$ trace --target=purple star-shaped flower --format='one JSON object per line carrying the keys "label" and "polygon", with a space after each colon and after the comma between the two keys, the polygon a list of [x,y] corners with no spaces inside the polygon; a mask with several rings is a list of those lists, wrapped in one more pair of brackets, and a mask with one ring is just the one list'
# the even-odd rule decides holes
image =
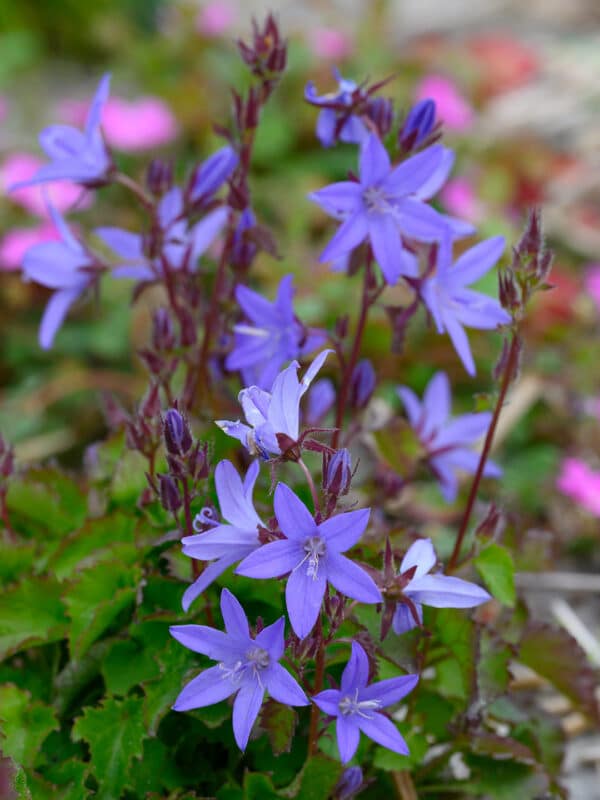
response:
{"label": "purple star-shaped flower", "polygon": [[35,245],[27,250],[23,258],[23,277],[55,290],[47,305],[42,318],[39,333],[39,343],[42,348],[47,349],[52,346],[54,338],[70,307],[97,280],[97,274],[92,270],[96,263],[95,259],[73,235],[58,210],[47,200],[49,213],[60,236],[60,240],[54,240]]}
{"label": "purple star-shaped flower", "polygon": [[423,242],[436,242],[448,236],[462,236],[473,232],[472,226],[442,215],[426,204],[425,200],[432,196],[445,181],[452,167],[454,156],[450,150],[440,145],[433,145],[393,167],[385,147],[375,134],[370,134],[361,147],[359,170],[360,180],[335,183],[309,195],[325,212],[343,222],[321,255],[320,262],[335,261],[346,255],[368,238],[375,257],[388,284],[395,284],[401,276],[418,277],[418,261],[403,245],[403,237]]}
{"label": "purple star-shaped flower", "polygon": [[[367,128],[359,116],[345,111],[344,106],[349,108],[353,105],[355,92],[360,88],[354,81],[343,78],[336,68],[333,72],[338,85],[338,91],[318,96],[313,81],[307,84],[305,90],[305,100],[311,104],[322,108],[318,117],[316,131],[317,137],[324,147],[330,147],[338,140],[343,142],[360,144],[368,134]],[[366,101],[366,92],[364,97]]]}
{"label": "purple star-shaped flower", "polygon": [[409,751],[405,741],[391,720],[379,712],[383,708],[396,703],[413,690],[420,677],[414,674],[389,679],[368,685],[369,665],[367,656],[361,645],[353,641],[351,656],[342,674],[340,690],[332,689],[323,691],[311,698],[326,715],[336,718],[336,731],[339,754],[342,763],[347,763],[353,756],[357,749],[361,732],[382,746],[402,755],[408,755]]}
{"label": "purple star-shaped flower", "polygon": [[236,693],[233,708],[233,726],[235,741],[242,751],[246,748],[251,730],[260,710],[266,691],[276,701],[293,706],[309,705],[308,699],[294,678],[278,663],[284,653],[284,616],[262,630],[254,638],[250,637],[248,620],[239,602],[226,588],[221,593],[221,609],[226,632],[200,625],[171,626],[170,631],[173,637],[190,650],[206,655],[219,663],[203,672],[186,685],[176,700],[173,709],[178,712],[213,705]]}
{"label": "purple star-shaped flower", "polygon": [[[403,593],[411,601],[413,608],[403,602],[397,605],[393,620],[393,630],[400,635],[422,623],[422,604],[438,608],[471,608],[491,600],[489,593],[477,585],[458,578],[441,574],[428,574],[435,565],[437,560],[435,551],[430,539],[420,539],[412,544],[402,560],[399,572],[400,576],[414,569],[413,575],[403,589]],[[419,619],[415,619],[415,613]]]}
{"label": "purple star-shaped flower", "polygon": [[273,304],[257,293],[242,285],[238,285],[236,292],[237,301],[252,324],[238,324],[234,326],[235,338],[235,345],[225,362],[226,368],[231,371],[241,371],[246,386],[253,384],[269,391],[282,365],[287,361],[302,357],[323,344],[325,339],[324,332],[306,329],[295,316],[293,306],[293,275],[286,275],[280,282],[276,298]]}
{"label": "purple star-shaped flower", "polygon": [[40,168],[33,177],[10,187],[10,191],[30,185],[65,179],[85,185],[91,185],[105,180],[112,167],[112,162],[101,133],[101,114],[109,93],[110,75],[106,74],[101,79],[88,113],[84,131],[68,125],[53,125],[43,130],[39,138],[40,144],[47,156],[51,159],[50,163]]}
{"label": "purple star-shaped flower", "polygon": [[292,628],[299,638],[304,638],[311,632],[318,618],[328,582],[342,594],[365,603],[377,603],[382,601],[381,593],[372,579],[364,570],[342,554],[358,542],[368,524],[370,509],[364,509],[338,514],[318,524],[302,501],[284,483],[279,483],[274,494],[274,510],[280,529],[286,538],[262,546],[243,560],[236,570],[236,574],[257,578],[270,578],[289,574],[286,589],[286,604]]}
{"label": "purple star-shaped flower", "polygon": [[167,262],[170,268],[177,271],[187,269],[194,271],[199,257],[207,250],[227,222],[228,210],[226,206],[217,207],[190,228],[184,216],[184,203],[182,190],[178,187],[174,187],[160,199],[157,211],[157,217],[162,233],[162,250],[161,257],[149,260],[144,253],[144,240],[142,236],[119,228],[103,227],[95,230],[96,235],[124,261],[113,268],[113,277],[149,281],[159,278],[163,275],[163,259]]}
{"label": "purple star-shaped flower", "polygon": [[270,393],[257,386],[251,386],[241,391],[238,396],[248,424],[238,421],[217,420],[216,424],[228,435],[238,439],[253,455],[257,454],[265,460],[271,455],[280,456],[282,452],[277,439],[277,434],[283,434],[295,443],[299,438],[299,405],[301,399],[318,373],[331,350],[323,350],[313,361],[300,382],[297,376],[299,364],[295,361],[278,375],[275,379]]}
{"label": "purple star-shaped flower", "polygon": [[[471,413],[450,419],[451,397],[449,382],[445,373],[437,372],[427,386],[421,403],[413,391],[407,387],[398,387],[397,392],[403,403],[410,423],[427,453],[428,462],[438,480],[442,494],[447,502],[453,502],[456,497],[458,489],[456,470],[464,470],[473,474],[477,469],[479,455],[469,447],[486,433],[491,421],[491,414],[487,412]],[[484,477],[499,477],[502,471],[494,462],[488,461],[484,469]]]}
{"label": "purple star-shaped flower", "polygon": [[452,242],[447,238],[442,241],[438,249],[437,268],[434,274],[424,280],[420,289],[421,297],[432,316],[440,333],[448,333],[459,356],[469,374],[474,375],[476,371],[468,340],[462,325],[478,329],[493,329],[511,322],[511,317],[494,298],[466,287],[486,274],[495,265],[505,249],[505,237],[498,236],[486,240],[466,251],[452,265]]}
{"label": "purple star-shaped flower", "polygon": [[259,472],[259,461],[254,461],[249,467],[243,482],[231,462],[224,460],[217,464],[215,471],[215,485],[222,515],[227,524],[220,524],[211,520],[207,514],[200,512],[194,521],[194,528],[198,522],[213,525],[212,530],[182,538],[183,553],[191,558],[212,562],[185,592],[182,601],[183,608],[186,612],[193,601],[218,577],[230,566],[244,558],[261,545],[258,536],[258,527],[263,524],[254,507],[252,497],[254,488]]}

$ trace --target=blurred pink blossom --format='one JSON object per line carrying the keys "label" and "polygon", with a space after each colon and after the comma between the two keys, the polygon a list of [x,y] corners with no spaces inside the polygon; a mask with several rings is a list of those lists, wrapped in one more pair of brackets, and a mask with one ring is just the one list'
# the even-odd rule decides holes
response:
{"label": "blurred pink blossom", "polygon": [[315,29],[309,33],[308,43],[310,48],[315,55],[320,58],[335,61],[343,60],[352,54],[353,50],[353,44],[349,35],[338,29],[324,27]]}
{"label": "blurred pink blossom", "polygon": [[575,458],[565,458],[561,465],[561,470],[556,482],[557,488],[583,508],[596,516],[600,517],[600,472],[593,472],[585,462]]}
{"label": "blurred pink blossom", "polygon": [[449,179],[440,193],[440,198],[446,209],[452,214],[460,217],[471,222],[477,223],[482,220],[484,210],[477,196],[473,185],[469,179],[464,177],[458,177],[453,179]]}
{"label": "blurred pink blossom", "polygon": [[591,296],[600,311],[600,263],[590,265],[585,277],[585,289]]}
{"label": "blurred pink blossom", "polygon": [[[91,203],[91,194],[75,184],[68,181],[55,181],[47,186],[44,190],[38,185],[30,186],[14,191],[7,195],[11,200],[39,217],[48,218],[48,211],[44,198],[43,191],[47,193],[55,207],[61,211],[66,211],[77,203],[78,208],[88,207]],[[5,195],[10,185],[30,178],[43,165],[42,160],[27,153],[17,152],[9,156],[0,167],[0,185]]]}
{"label": "blurred pink blossom", "polygon": [[21,228],[13,229],[0,240],[0,270],[15,270],[20,269],[25,252],[32,246],[51,240],[55,240],[60,238],[54,225],[45,222],[37,227],[31,228]]}
{"label": "blurred pink blossom", "polygon": [[209,0],[199,12],[196,18],[196,31],[209,37],[217,37],[222,35],[230,29],[236,20],[236,12],[233,6],[225,0]]}
{"label": "blurred pink blossom", "polygon": [[474,117],[474,111],[466,99],[461,95],[456,84],[450,79],[441,75],[432,74],[425,77],[418,85],[415,95],[417,101],[429,98],[435,101],[436,105],[437,119],[443,122],[447,130],[460,132],[466,130],[472,125]]}
{"label": "blurred pink blossom", "polygon": [[[109,97],[103,109],[101,127],[107,143],[115,148],[132,152],[141,151],[164,145],[172,141],[178,135],[178,127],[174,116],[168,106],[161,98],[146,96],[133,101],[129,101],[119,97]],[[88,103],[76,100],[63,100],[59,107],[60,117],[72,125],[83,125],[88,111]]]}

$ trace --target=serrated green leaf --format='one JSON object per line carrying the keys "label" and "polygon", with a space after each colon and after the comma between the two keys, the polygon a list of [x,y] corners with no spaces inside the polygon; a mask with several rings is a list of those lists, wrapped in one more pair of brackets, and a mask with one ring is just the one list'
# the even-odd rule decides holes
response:
{"label": "serrated green leaf", "polygon": [[[81,800],[82,794],[82,789],[89,769],[89,765],[77,760],[71,759],[60,762],[51,764],[49,768],[44,769],[43,773],[44,779],[52,785],[47,796],[48,800]],[[36,797],[40,794],[38,790]]]}
{"label": "serrated green leaf", "polygon": [[77,580],[68,586],[64,593],[64,598],[71,621],[69,632],[70,650],[74,659],[80,659],[92,643],[98,639],[110,626],[124,609],[133,605],[141,578],[141,568],[116,562],[105,562],[83,572]]}
{"label": "serrated green leaf", "polygon": [[36,549],[33,544],[2,543],[2,557],[0,560],[0,584],[6,585],[6,584],[17,581],[26,575],[30,569],[34,561]]}
{"label": "serrated green leaf", "polygon": [[144,648],[142,644],[132,639],[115,641],[107,653],[102,664],[102,672],[108,692],[112,694],[125,695],[134,685],[159,677],[161,669],[152,651]]}
{"label": "serrated green leaf", "polygon": [[7,497],[7,504],[10,512],[36,523],[47,533],[53,536],[61,536],[81,526],[87,514],[86,496],[75,482],[59,470],[47,469],[29,471],[23,479],[10,481]]}
{"label": "serrated green leaf", "polygon": [[514,607],[516,600],[514,577],[514,564],[512,556],[507,549],[495,543],[491,543],[476,556],[473,563],[483,579],[493,596],[506,606]]}
{"label": "serrated green leaf", "polygon": [[303,800],[327,800],[332,793],[342,773],[343,768],[340,763],[324,756],[318,755],[309,758],[293,782],[281,792],[282,797]]}
{"label": "serrated green leaf", "polygon": [[473,623],[462,610],[448,609],[438,609],[435,616],[435,627],[437,640],[445,647],[448,655],[436,664],[436,676],[435,683],[441,693],[447,697],[457,697],[463,699],[469,697],[475,685],[475,640]]}
{"label": "serrated green leaf", "polygon": [[131,789],[141,798],[147,798],[151,793],[158,798],[160,789],[175,790],[186,783],[186,777],[178,767],[172,753],[159,738],[144,739],[143,748],[143,754],[141,759],[133,759],[129,772]]}
{"label": "serrated green leaf", "polygon": [[37,578],[27,580],[20,584],[3,592],[0,596],[0,658],[13,654],[23,648],[59,640],[67,633],[67,619],[64,606],[60,597],[61,585],[52,578]]}
{"label": "serrated green leaf", "polygon": [[4,735],[2,746],[3,751],[17,762],[28,767],[35,766],[40,757],[41,745],[51,731],[58,728],[58,723],[52,709],[48,706],[38,701],[32,701],[30,693],[10,684],[0,686],[0,718],[3,724],[2,728]]}
{"label": "serrated green leaf", "polygon": [[135,519],[119,513],[89,521],[81,528],[65,538],[50,560],[49,568],[59,580],[64,580],[78,570],[86,568],[102,561],[111,560],[132,563],[139,554],[135,545]]}
{"label": "serrated green leaf", "polygon": [[259,773],[247,773],[244,778],[244,791],[243,796],[244,800],[280,800],[280,796],[276,792],[272,782],[267,776]]}
{"label": "serrated green leaf", "polygon": [[133,758],[142,756],[142,743],[146,733],[143,718],[143,700],[138,697],[130,697],[124,700],[109,698],[99,707],[84,709],[84,714],[76,719],[73,729],[72,736],[75,741],[84,740],[89,745],[91,754],[90,769],[98,782],[98,791],[94,796],[95,800],[113,800],[120,797],[124,789],[128,784],[128,771]]}

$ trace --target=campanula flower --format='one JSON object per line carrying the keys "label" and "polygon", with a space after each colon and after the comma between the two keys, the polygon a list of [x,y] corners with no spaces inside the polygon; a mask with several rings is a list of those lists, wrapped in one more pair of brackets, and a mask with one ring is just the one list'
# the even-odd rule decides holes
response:
{"label": "campanula flower", "polygon": [[476,370],[468,339],[462,326],[489,330],[511,322],[511,316],[504,310],[496,299],[467,287],[491,270],[504,251],[505,243],[504,237],[498,236],[483,241],[466,251],[452,265],[452,244],[449,238],[444,239],[438,248],[436,271],[424,280],[420,289],[422,299],[433,318],[439,333],[447,332],[465,368],[470,375],[474,375]]}
{"label": "campanula flower", "polygon": [[454,157],[451,151],[440,145],[433,145],[393,167],[384,145],[375,134],[369,134],[360,149],[359,180],[334,183],[308,196],[328,214],[343,222],[321,255],[320,262],[335,261],[348,254],[366,239],[370,242],[375,257],[388,284],[395,284],[401,276],[418,277],[418,261],[403,245],[403,237],[425,242],[435,242],[447,236],[461,236],[472,232],[472,227],[442,215],[426,204],[426,200],[438,190],[447,177],[452,167]]}
{"label": "campanula flower", "polygon": [[[317,119],[316,136],[324,147],[330,147],[337,141],[360,144],[368,134],[366,126],[358,115],[351,113],[350,109],[358,100],[365,101],[367,96],[354,81],[343,78],[337,69],[333,69],[334,76],[338,83],[338,91],[327,94],[318,97],[313,81],[307,84],[305,90],[305,100],[311,104],[322,108]],[[361,97],[356,97],[357,91]]]}
{"label": "campanula flower", "polygon": [[[433,376],[426,389],[421,403],[413,391],[407,387],[398,387],[397,392],[404,405],[409,420],[427,454],[428,463],[438,480],[442,494],[447,502],[452,502],[456,497],[458,489],[456,470],[464,470],[475,474],[480,456],[470,446],[487,433],[491,420],[491,414],[487,412],[470,413],[450,419],[451,397],[449,382],[446,373],[438,372]],[[493,462],[487,460],[483,475],[489,477],[499,477],[502,470]]]}
{"label": "campanula flower", "polygon": [[221,187],[231,175],[239,161],[239,156],[231,146],[226,145],[208,158],[197,167],[191,180],[190,201],[195,202],[209,200]]}
{"label": "campanula flower", "polygon": [[[218,577],[230,566],[244,558],[260,546],[258,535],[258,526],[264,526],[253,505],[253,491],[259,472],[259,461],[254,461],[249,467],[243,482],[230,461],[222,460],[217,465],[215,471],[215,485],[222,515],[225,523],[212,522],[212,529],[192,536],[187,536],[182,539],[183,553],[192,558],[212,562],[185,592],[182,601],[183,608],[186,612],[193,601]],[[209,520],[208,516],[201,511],[194,521],[194,528],[198,522],[206,524]]]}
{"label": "campanula flower", "polygon": [[68,125],[52,125],[41,132],[39,140],[42,148],[51,161],[37,171],[33,177],[13,185],[11,190],[26,186],[64,179],[85,185],[91,185],[105,181],[112,167],[112,161],[105,144],[101,131],[101,115],[109,93],[110,74],[101,79],[87,116],[84,131]]}
{"label": "campanula flower", "polygon": [[23,258],[23,278],[55,290],[47,305],[42,318],[39,333],[39,343],[42,348],[47,349],[51,347],[57,331],[61,325],[71,305],[90,287],[96,282],[98,273],[94,271],[95,259],[73,235],[60,213],[48,202],[49,212],[60,239],[37,244],[27,250]]}
{"label": "campanula flower", "polygon": [[372,579],[364,570],[342,554],[358,542],[368,524],[370,509],[362,509],[338,514],[317,525],[308,509],[287,485],[279,483],[274,494],[274,510],[280,528],[285,538],[264,545],[243,560],[235,573],[253,578],[270,578],[289,574],[286,587],[286,604],[292,628],[299,638],[304,638],[311,632],[318,618],[328,582],[342,594],[365,603],[377,603],[382,601],[381,593]]}
{"label": "campanula flower", "polygon": [[221,610],[225,626],[225,632],[201,625],[183,625],[170,627],[171,635],[188,649],[207,656],[219,664],[205,670],[185,686],[174,703],[173,710],[182,711],[205,707],[219,702],[234,694],[233,713],[234,736],[239,749],[244,750],[267,691],[274,700],[286,705],[304,706],[310,703],[296,681],[279,663],[284,651],[284,616],[261,631],[253,638],[250,634],[247,617],[239,602],[226,588],[221,595]]}
{"label": "campanula flower", "polygon": [[358,746],[361,732],[382,746],[399,754],[408,755],[409,751],[405,741],[391,720],[379,710],[398,702],[414,689],[419,679],[418,675],[412,674],[368,684],[369,672],[369,664],[367,656],[361,645],[353,641],[351,656],[342,674],[340,689],[329,689],[321,692],[312,698],[319,708],[328,716],[336,718],[336,729],[338,749],[342,763],[347,763],[353,756]]}
{"label": "campanula flower", "polygon": [[399,133],[398,142],[405,152],[409,152],[417,149],[428,137],[432,132],[435,126],[436,110],[435,102],[431,98],[426,98],[415,104],[409,111]]}
{"label": "campanula flower", "polygon": [[331,380],[327,378],[323,378],[316,381],[313,385],[308,395],[307,406],[304,417],[304,421],[310,426],[315,426],[319,424],[332,407],[336,398],[336,394],[334,386]]}
{"label": "campanula flower", "polygon": [[285,362],[302,357],[323,344],[325,339],[324,332],[306,329],[296,318],[293,307],[293,275],[288,275],[281,279],[275,301],[271,303],[259,294],[240,284],[235,291],[236,299],[250,323],[241,323],[234,326],[235,340],[234,348],[227,358],[225,364],[227,370],[241,372],[245,385],[253,384],[269,391],[277,374]]}
{"label": "campanula flower", "polygon": [[491,600],[489,593],[477,585],[459,578],[444,575],[440,573],[429,574],[438,559],[430,539],[419,539],[413,543],[406,553],[401,563],[399,572],[400,576],[414,569],[412,576],[403,588],[403,593],[410,601],[418,617],[417,621],[409,605],[400,602],[397,606],[393,621],[394,630],[398,635],[406,632],[422,622],[422,606],[426,605],[438,608],[471,608]]}
{"label": "campanula flower", "polygon": [[299,364],[295,361],[276,376],[270,393],[257,386],[251,386],[241,391],[238,396],[248,424],[238,421],[217,420],[216,424],[228,435],[239,440],[253,456],[257,454],[266,461],[270,455],[278,456],[282,454],[276,435],[283,434],[295,443],[299,438],[299,405],[301,399],[318,373],[331,350],[323,350],[313,361],[300,382],[297,376]]}

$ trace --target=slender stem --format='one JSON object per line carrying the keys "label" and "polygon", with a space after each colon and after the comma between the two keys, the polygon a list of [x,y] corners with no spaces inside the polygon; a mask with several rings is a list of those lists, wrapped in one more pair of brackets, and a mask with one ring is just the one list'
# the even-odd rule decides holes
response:
{"label": "slender stem", "polygon": [[[318,638],[319,644],[316,656],[316,666],[313,696],[322,691],[324,678],[325,656],[324,640],[320,615],[317,621],[317,630],[316,635]],[[318,740],[318,722],[320,710],[314,702],[311,708],[309,729],[308,752],[309,756],[317,754]]]}
{"label": "slender stem", "polygon": [[418,796],[411,776],[409,772],[405,770],[392,772],[392,775],[399,800],[418,800]]}
{"label": "slender stem", "polygon": [[317,491],[311,474],[309,470],[304,461],[300,458],[297,462],[301,468],[304,474],[310,489],[314,504],[315,512],[321,513],[320,503],[319,496]]}
{"label": "slender stem", "polygon": [[334,425],[335,429],[332,439],[332,448],[337,448],[341,431],[344,415],[346,408],[353,372],[357,362],[360,351],[361,345],[370,305],[369,296],[370,264],[370,260],[365,267],[362,297],[360,314],[355,333],[351,353],[343,375],[343,379],[338,398],[335,421]]}
{"label": "slender stem", "polygon": [[500,414],[504,404],[507,392],[515,370],[519,349],[519,335],[515,330],[512,335],[512,339],[500,390],[490,425],[488,429],[476,472],[472,483],[460,528],[455,541],[454,548],[446,569],[447,573],[456,567],[465,535],[467,530],[474,507],[476,497],[490,451]]}
{"label": "slender stem", "polygon": [[154,204],[151,198],[137,182],[124,173],[118,172],[114,178],[115,182],[131,191],[145,208],[151,210],[154,208]]}

